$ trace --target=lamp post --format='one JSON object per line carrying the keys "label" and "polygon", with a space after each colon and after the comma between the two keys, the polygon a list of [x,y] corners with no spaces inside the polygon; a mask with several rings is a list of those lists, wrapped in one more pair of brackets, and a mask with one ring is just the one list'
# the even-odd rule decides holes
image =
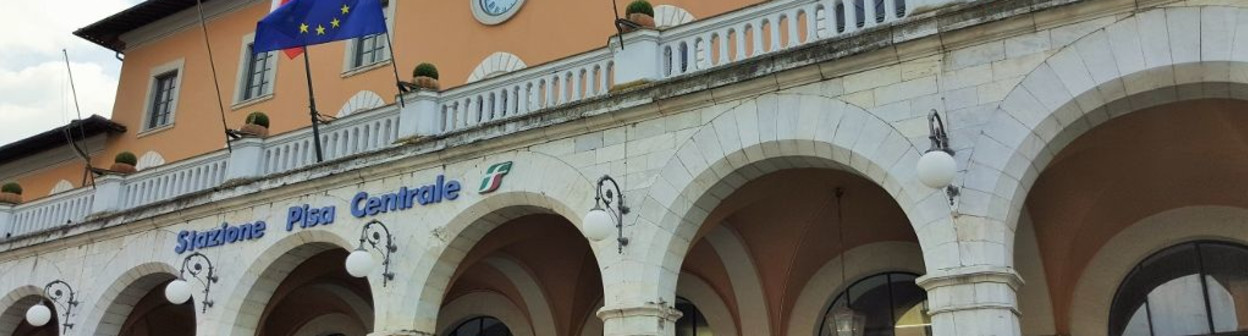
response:
{"label": "lamp post", "polygon": [[629,209],[624,203],[624,198],[618,183],[608,175],[605,175],[598,180],[596,190],[595,205],[586,215],[583,222],[586,237],[594,241],[600,241],[605,239],[610,235],[612,226],[617,230],[618,253],[622,253],[623,246],[628,245],[629,239],[623,235],[622,226],[622,216],[629,213]]}
{"label": "lamp post", "polygon": [[[358,278],[366,277],[372,271],[375,266],[371,253],[365,249],[366,241],[370,247],[383,255],[383,287],[394,278],[394,273],[389,270],[391,262],[391,254],[397,250],[397,246],[393,241],[391,233],[385,224],[376,220],[371,220],[362,227],[360,243],[356,250],[350,253],[346,260],[346,268],[349,274]],[[384,246],[382,244],[384,237]]]}
{"label": "lamp post", "polygon": [[43,291],[43,300],[27,310],[26,315],[27,322],[33,326],[38,327],[46,325],[50,320],[52,315],[50,309],[42,301],[46,300],[57,306],[62,312],[62,325],[63,329],[62,333],[66,333],[75,325],[68,321],[74,307],[80,303],[76,300],[76,293],[72,287],[67,283],[59,279],[51,282],[46,285]]}
{"label": "lamp post", "polygon": [[957,170],[957,164],[953,157],[954,151],[950,148],[948,134],[943,120],[936,111],[932,110],[928,117],[931,147],[919,158],[916,171],[919,181],[928,187],[945,190],[952,206],[954,198],[959,194],[958,188],[951,185]]}
{"label": "lamp post", "polygon": [[188,301],[192,297],[191,287],[186,278],[188,274],[199,282],[204,286],[201,312],[206,312],[207,309],[213,305],[213,301],[209,299],[211,284],[215,283],[219,280],[215,272],[215,268],[209,258],[201,253],[196,252],[189,255],[184,259],[180,269],[179,278],[166,285],[165,292],[165,297],[170,303],[177,304],[182,304]]}

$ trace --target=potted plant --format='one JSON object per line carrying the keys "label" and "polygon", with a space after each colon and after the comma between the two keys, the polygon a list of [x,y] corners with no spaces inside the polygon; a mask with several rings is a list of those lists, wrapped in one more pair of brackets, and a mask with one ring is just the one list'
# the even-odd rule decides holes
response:
{"label": "potted plant", "polygon": [[265,113],[258,111],[250,113],[246,118],[244,126],[240,130],[241,132],[258,137],[266,137],[269,133],[269,118]]}
{"label": "potted plant", "polygon": [[654,11],[652,5],[646,0],[635,0],[626,7],[626,16],[628,20],[645,28],[655,28]]}
{"label": "potted plant", "polygon": [[437,68],[433,64],[427,63],[418,64],[413,71],[413,84],[417,87],[422,89],[439,90],[440,88],[438,81],[439,76]]}
{"label": "potted plant", "polygon": [[0,204],[20,204],[21,202],[22,187],[16,182],[9,182],[0,187]]}
{"label": "potted plant", "polygon": [[132,152],[124,151],[115,155],[115,162],[109,169],[113,171],[123,173],[132,173],[137,171],[135,165],[137,165],[137,157]]}

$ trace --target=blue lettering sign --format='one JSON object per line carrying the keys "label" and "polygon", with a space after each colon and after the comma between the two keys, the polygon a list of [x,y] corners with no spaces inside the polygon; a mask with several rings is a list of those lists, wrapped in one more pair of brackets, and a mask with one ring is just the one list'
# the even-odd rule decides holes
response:
{"label": "blue lettering sign", "polygon": [[255,221],[257,222],[244,224],[236,226],[232,226],[227,223],[222,223],[220,227],[215,228],[205,231],[184,230],[179,232],[176,238],[175,253],[180,254],[193,250],[225,245],[247,240],[259,239],[263,237],[267,224],[263,221]]}

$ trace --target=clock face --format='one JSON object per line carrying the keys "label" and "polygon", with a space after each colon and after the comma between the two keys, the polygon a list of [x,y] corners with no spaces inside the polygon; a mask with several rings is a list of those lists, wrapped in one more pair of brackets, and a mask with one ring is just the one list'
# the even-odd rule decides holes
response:
{"label": "clock face", "polygon": [[508,13],[509,11],[515,7],[520,0],[475,0],[480,2],[480,7],[482,11],[491,16],[501,16]]}

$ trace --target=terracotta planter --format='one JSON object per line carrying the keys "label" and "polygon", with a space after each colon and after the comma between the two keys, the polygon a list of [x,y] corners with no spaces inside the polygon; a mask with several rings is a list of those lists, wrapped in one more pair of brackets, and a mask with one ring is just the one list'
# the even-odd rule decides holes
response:
{"label": "terracotta planter", "polygon": [[133,173],[137,171],[136,167],[127,163],[115,162],[110,168],[110,170],[117,172],[126,174]]}
{"label": "terracotta planter", "polygon": [[440,86],[438,80],[430,77],[424,76],[418,76],[414,78],[414,84],[419,88],[433,90],[440,90]]}
{"label": "terracotta planter", "polygon": [[[644,28],[655,28],[655,21],[653,17],[649,15],[642,13],[632,13],[627,16],[628,20],[641,26]],[[625,32],[630,32],[636,29],[627,29],[626,27]]]}
{"label": "terracotta planter", "polygon": [[21,195],[13,193],[5,192],[0,192],[0,204],[20,204],[22,201]]}
{"label": "terracotta planter", "polygon": [[252,124],[246,124],[241,127],[240,132],[244,133],[258,137],[267,137],[269,133],[268,128],[260,125]]}

